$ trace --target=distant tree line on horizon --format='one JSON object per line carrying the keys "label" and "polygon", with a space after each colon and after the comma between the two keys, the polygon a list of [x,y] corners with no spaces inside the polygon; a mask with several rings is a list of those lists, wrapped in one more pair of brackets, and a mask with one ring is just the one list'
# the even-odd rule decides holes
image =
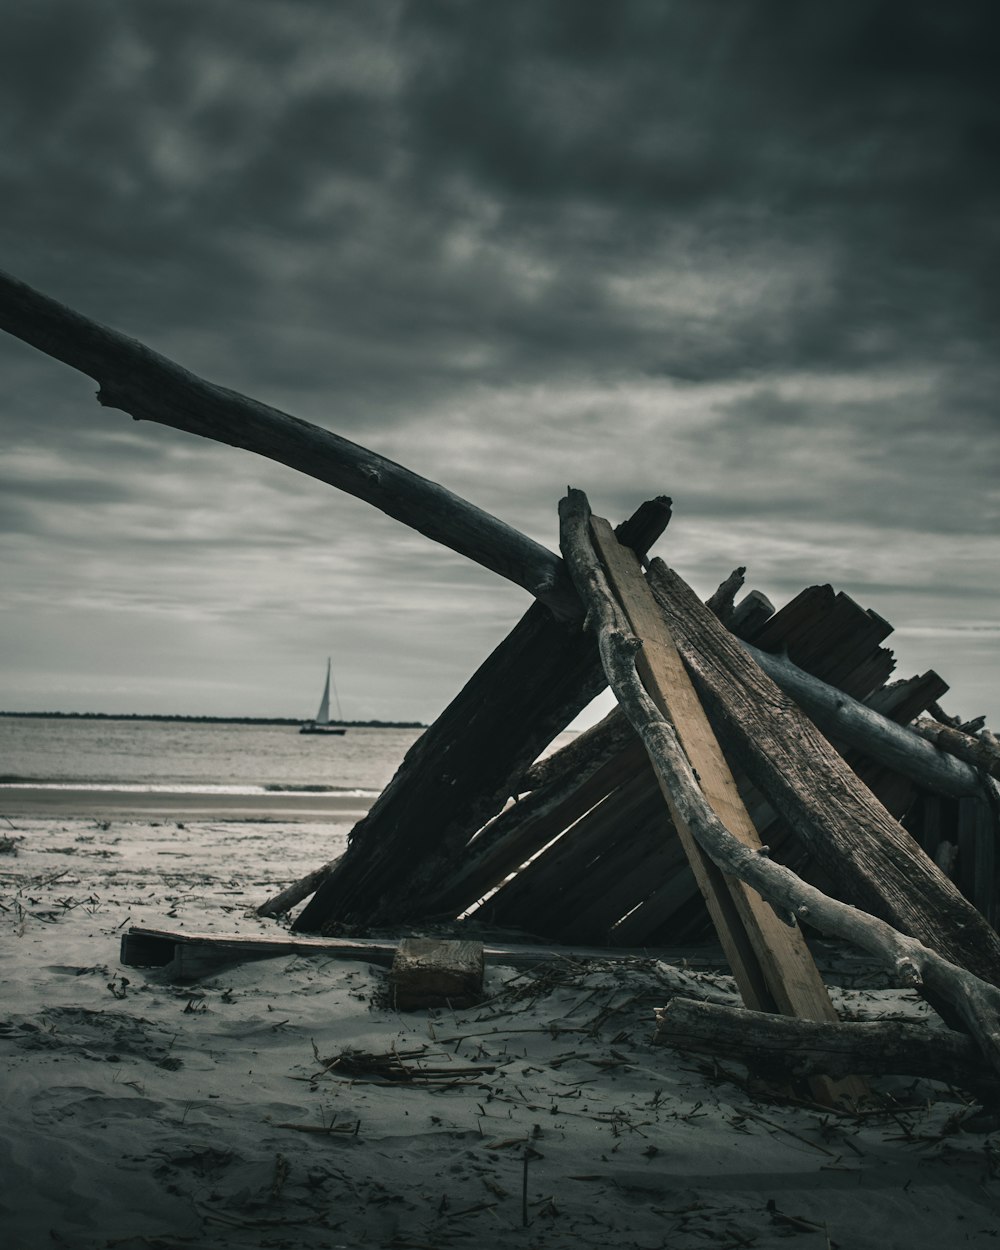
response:
{"label": "distant tree line on horizon", "polygon": [[[202,715],[117,713],[44,711],[0,711],[0,716],[23,718],[50,718],[96,720],[115,720],[194,723],[293,726],[303,723],[300,718],[216,716]],[[412,721],[354,720],[339,720],[331,723],[349,728],[427,728],[425,723]]]}

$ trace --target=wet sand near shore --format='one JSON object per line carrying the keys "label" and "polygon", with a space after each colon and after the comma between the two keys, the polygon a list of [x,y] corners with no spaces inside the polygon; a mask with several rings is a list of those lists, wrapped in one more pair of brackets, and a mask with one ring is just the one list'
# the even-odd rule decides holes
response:
{"label": "wet sand near shore", "polygon": [[333,818],[339,821],[357,820],[367,812],[374,801],[374,796],[324,792],[246,794],[101,790],[92,789],[0,786],[0,816],[71,817],[102,819],[123,819],[130,818],[260,820],[313,820]]}

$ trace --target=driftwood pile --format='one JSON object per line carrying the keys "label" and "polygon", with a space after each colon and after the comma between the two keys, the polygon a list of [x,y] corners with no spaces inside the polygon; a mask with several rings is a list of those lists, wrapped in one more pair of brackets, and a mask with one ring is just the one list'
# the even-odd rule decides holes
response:
{"label": "driftwood pile", "polygon": [[[412,750],[396,777],[352,834],[349,853],[301,887],[316,895],[294,923],[298,931],[326,931],[475,915],[479,921],[563,942],[661,946],[701,935],[708,921],[703,896],[664,803],[647,753],[620,709],[558,752],[536,762],[539,752],[605,682],[593,649],[578,626],[562,627],[535,605]],[[828,586],[809,587],[778,612],[756,591],[735,602],[744,570],[736,572],[704,608],[674,571],[655,560],[648,579],[693,677],[734,769],[740,798],[771,855],[832,892],[950,950],[992,977],[1000,947],[991,930],[997,909],[996,812],[989,779],[977,768],[931,748],[905,725],[931,709],[938,730],[995,769],[989,738],[940,724],[946,683],[934,672],[890,683],[895,657],[882,644],[891,632],[889,623]],[[643,547],[670,505],[659,499],[620,528],[619,537]],[[973,921],[959,893],[980,912]]]}
{"label": "driftwood pile", "polygon": [[[562,559],[462,499],[357,445],[200,379],[144,348],[0,274],[0,327],[98,380],[100,402],[156,422],[255,451],[342,488],[528,589],[537,601],[407,756],[393,780],[352,833],[345,854],[259,909],[280,914],[308,897],[293,930],[331,934],[466,918],[556,941],[634,947],[680,943],[714,926],[748,1009],[773,1015],[770,1028],[822,1098],[859,1097],[859,1084],[831,1085],[827,1078],[875,1068],[858,1060],[807,1061],[805,1054],[856,1054],[858,1041],[843,1034],[799,925],[847,939],[876,954],[904,982],[918,986],[950,1025],[972,1037],[976,1050],[953,1040],[949,1071],[973,1070],[995,1085],[1000,1068],[1000,942],[997,932],[997,745],[981,724],[951,721],[937,703],[948,687],[934,671],[893,683],[888,623],[828,586],[812,586],[778,612],[756,591],[742,596],[741,568],[703,605],[675,570],[646,555],[671,518],[669,499],[646,502],[614,532],[574,490],[560,504]],[[677,1004],[661,1014],[660,1032],[687,1043],[768,1031],[706,1018]],[[620,709],[564,749],[543,759],[554,738],[610,683]],[[933,1064],[925,1049],[882,1037],[865,1045],[883,1064]],[[793,1030],[811,1021],[808,1041]]]}

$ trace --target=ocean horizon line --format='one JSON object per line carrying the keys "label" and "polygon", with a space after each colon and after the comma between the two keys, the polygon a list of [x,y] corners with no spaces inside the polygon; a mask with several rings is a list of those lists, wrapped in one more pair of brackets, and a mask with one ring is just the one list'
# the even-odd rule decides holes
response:
{"label": "ocean horizon line", "polygon": [[[309,722],[301,717],[271,717],[229,716],[153,713],[34,711],[16,711],[0,710],[0,717],[34,719],[141,721],[181,723],[228,724],[296,726]],[[425,722],[371,719],[365,720],[338,719],[330,722],[332,726],[348,728],[379,728],[424,729],[428,726]]]}

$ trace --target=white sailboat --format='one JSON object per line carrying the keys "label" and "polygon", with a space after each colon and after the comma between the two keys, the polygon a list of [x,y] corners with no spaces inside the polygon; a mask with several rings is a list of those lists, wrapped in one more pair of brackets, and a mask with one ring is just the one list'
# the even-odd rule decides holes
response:
{"label": "white sailboat", "polygon": [[[329,716],[331,684],[331,663],[328,657],[326,678],[322,696],[316,717],[312,720],[301,725],[299,732],[303,734],[322,734],[343,736],[346,732],[345,728],[331,725]],[[339,700],[336,694],[336,687],[334,683],[333,689],[337,707],[338,719],[342,719],[340,711]]]}

